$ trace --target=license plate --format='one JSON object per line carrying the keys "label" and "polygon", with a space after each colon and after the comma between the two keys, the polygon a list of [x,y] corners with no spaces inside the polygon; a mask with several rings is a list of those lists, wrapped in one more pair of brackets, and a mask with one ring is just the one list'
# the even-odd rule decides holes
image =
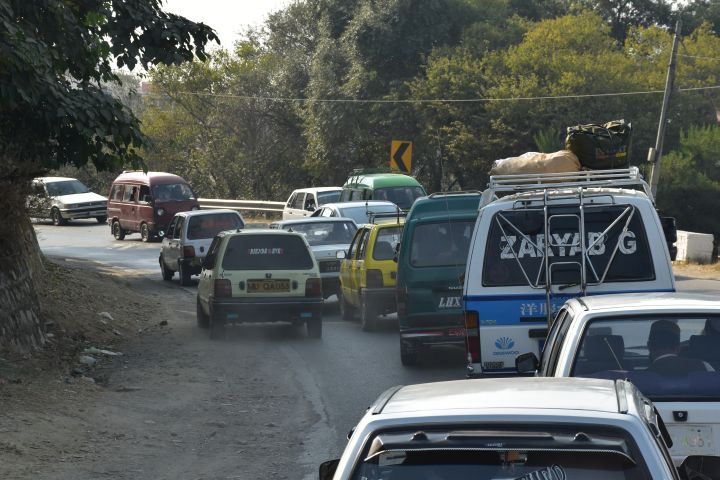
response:
{"label": "license plate", "polygon": [[290,280],[272,279],[263,279],[261,280],[248,280],[248,284],[247,289],[248,293],[263,293],[286,292],[290,291]]}
{"label": "license plate", "polygon": [[678,425],[668,425],[667,427],[673,441],[673,446],[670,450],[673,455],[716,455],[716,447],[714,444],[714,437],[713,426],[687,425],[680,426]]}
{"label": "license plate", "polygon": [[300,315],[301,318],[312,318],[312,312],[301,312]]}
{"label": "license plate", "polygon": [[448,336],[453,337],[464,337],[465,335],[465,328],[459,327],[457,328],[452,328],[448,330]]}

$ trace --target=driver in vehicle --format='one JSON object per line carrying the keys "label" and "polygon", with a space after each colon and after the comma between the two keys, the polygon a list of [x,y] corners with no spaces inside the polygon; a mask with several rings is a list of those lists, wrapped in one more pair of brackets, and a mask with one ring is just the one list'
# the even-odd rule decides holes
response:
{"label": "driver in vehicle", "polygon": [[683,357],[679,355],[680,343],[680,327],[674,322],[667,320],[659,320],[654,322],[651,326],[647,344],[651,363],[647,369],[648,372],[652,372],[668,376],[683,376],[692,372],[715,371],[713,367],[707,362],[697,359]]}

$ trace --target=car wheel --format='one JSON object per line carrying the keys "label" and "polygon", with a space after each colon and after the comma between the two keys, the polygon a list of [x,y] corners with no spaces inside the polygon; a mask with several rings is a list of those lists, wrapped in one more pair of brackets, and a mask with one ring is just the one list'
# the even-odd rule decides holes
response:
{"label": "car wheel", "polygon": [[352,321],[354,317],[354,310],[352,306],[348,303],[346,301],[343,296],[341,291],[338,292],[338,297],[340,309],[341,318],[346,321]]}
{"label": "car wheel", "polygon": [[102,224],[106,222],[107,221],[107,217],[105,216],[98,216],[100,217],[96,217],[96,219],[97,223]]}
{"label": "car wheel", "polygon": [[209,317],[204,312],[201,305],[199,297],[196,300],[196,316],[197,324],[200,328],[205,329],[209,328]]}
{"label": "car wheel", "polygon": [[306,325],[308,337],[313,338],[322,338],[322,317],[316,317],[306,321]]}
{"label": "car wheel", "polygon": [[209,319],[210,339],[217,340],[223,338],[225,334],[225,324],[224,320],[218,318],[218,317],[212,309],[210,311]]}
{"label": "car wheel", "polygon": [[369,305],[365,297],[361,298],[361,309],[360,313],[361,319],[361,326],[362,330],[367,332],[375,330],[376,326],[377,318],[377,314],[374,308]]}
{"label": "car wheel", "polygon": [[140,226],[140,228],[141,240],[146,243],[150,241],[151,237],[149,228],[147,224],[143,222]]}
{"label": "car wheel", "polygon": [[191,285],[191,276],[190,272],[188,268],[183,266],[183,262],[179,260],[178,267],[178,272],[180,280],[180,286],[187,286]]}
{"label": "car wheel", "polygon": [[122,240],[124,239],[126,234],[124,230],[125,229],[122,229],[118,220],[114,220],[112,224],[112,228],[111,230],[113,235],[116,240]]}
{"label": "car wheel", "polygon": [[401,361],[402,365],[408,367],[417,365],[419,358],[419,353],[417,349],[414,349],[406,346],[402,341],[400,345],[400,349]]}
{"label": "car wheel", "polygon": [[159,261],[162,274],[163,280],[168,281],[172,280],[172,279],[174,275],[174,271],[167,268],[164,261],[164,260],[161,254]]}
{"label": "car wheel", "polygon": [[62,216],[58,208],[53,208],[51,211],[51,218],[53,225],[60,226],[65,225],[67,222]]}

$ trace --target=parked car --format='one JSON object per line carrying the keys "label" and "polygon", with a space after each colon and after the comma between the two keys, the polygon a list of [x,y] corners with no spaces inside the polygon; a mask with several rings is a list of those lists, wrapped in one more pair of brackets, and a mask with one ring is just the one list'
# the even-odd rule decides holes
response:
{"label": "parked car", "polygon": [[135,171],[123,173],[116,178],[111,186],[107,208],[108,216],[107,221],[111,228],[111,232],[117,240],[122,240],[128,234],[136,232],[140,233],[142,241],[146,242],[158,237],[168,229],[169,224],[175,213],[185,211],[199,210],[199,204],[193,190],[182,177],[164,172],[150,172]]}
{"label": "parked car", "polygon": [[684,293],[645,293],[595,296],[569,300],[560,310],[552,326],[540,361],[531,353],[518,357],[518,367],[522,372],[554,377],[586,377],[630,380],[656,405],[673,439],[672,456],[678,466],[687,456],[710,455],[720,457],[720,302],[714,297]]}
{"label": "parked car", "polygon": [[98,223],[104,223],[106,219],[107,198],[90,191],[88,187],[77,179],[65,177],[38,177],[31,182],[32,193],[28,199],[28,210],[31,217],[42,219],[51,219],[54,225],[65,225],[69,220],[78,219],[95,218]]}
{"label": "parked car", "polygon": [[462,303],[462,287],[461,280],[465,267],[480,200],[480,192],[449,192],[433,194],[416,200],[406,219],[397,259],[397,287],[396,291],[400,338],[400,357],[403,365],[414,365],[431,346],[454,345],[465,348],[465,333]]}
{"label": "parked car", "polygon": [[372,170],[361,169],[353,172],[344,185],[340,198],[340,202],[363,200],[382,200],[389,201],[397,205],[404,211],[408,211],[416,199],[426,195],[426,191],[414,177],[398,173],[380,172]]}
{"label": "parked car", "polygon": [[326,299],[339,293],[340,284],[339,279],[341,262],[337,257],[337,251],[347,251],[358,227],[352,220],[344,218],[319,218],[315,217],[298,220],[286,220],[274,222],[269,227],[295,232],[303,234],[310,245],[313,255],[318,263],[322,282],[323,295]]}
{"label": "parked car", "polygon": [[214,209],[176,213],[164,234],[160,250],[159,263],[164,281],[170,281],[177,271],[179,275],[181,285],[185,286],[190,284],[191,275],[198,275],[201,271],[203,261],[213,239],[220,231],[242,229],[245,224],[243,218],[238,212],[227,209]]}
{"label": "parked car", "polygon": [[338,202],[342,188],[340,187],[313,187],[294,190],[288,199],[283,210],[283,220],[296,219],[310,216],[317,208],[328,203]]}
{"label": "parked car", "polygon": [[629,382],[592,379],[495,378],[432,383],[393,388],[383,393],[368,410],[349,436],[349,441],[340,459],[323,463],[320,467],[320,480],[451,479],[524,480],[676,480],[680,478],[668,455],[662,422],[654,413],[653,405]]}
{"label": "parked car", "polygon": [[636,168],[623,170],[590,171],[558,174],[528,174],[491,177],[489,188],[484,191],[466,268],[463,291],[470,376],[516,373],[514,359],[520,352],[539,352],[546,337],[548,320],[567,299],[579,296],[629,292],[675,291],[675,282],[664,232],[653,203],[651,190]]}
{"label": "parked car", "polygon": [[374,219],[374,223],[360,226],[347,252],[340,252],[339,257],[343,258],[340,273],[340,292],[339,300],[342,319],[347,320],[353,319],[357,310],[360,314],[361,326],[364,331],[371,331],[375,329],[378,315],[397,311],[395,293],[397,266],[394,259],[396,245],[400,242],[405,218],[393,215],[389,217]]}
{"label": "parked car", "polygon": [[221,232],[215,237],[205,258],[198,287],[197,304],[197,323],[202,328],[209,328],[211,338],[217,338],[223,335],[226,323],[289,322],[295,325],[306,324],[308,336],[319,339],[322,335],[322,311],[323,301],[321,280],[318,265],[303,234],[277,229],[253,229]]}
{"label": "parked car", "polygon": [[326,204],[311,215],[313,217],[321,217],[325,218],[332,217],[339,217],[350,218],[358,225],[369,223],[374,215],[383,214],[396,213],[401,214],[401,210],[396,205],[391,202],[383,201],[349,201],[346,202]]}

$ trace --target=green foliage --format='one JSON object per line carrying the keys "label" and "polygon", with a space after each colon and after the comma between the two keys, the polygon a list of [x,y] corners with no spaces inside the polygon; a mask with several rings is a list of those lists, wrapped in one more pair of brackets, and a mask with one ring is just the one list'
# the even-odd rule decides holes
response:
{"label": "green foliage", "polygon": [[549,128],[542,128],[533,135],[533,140],[537,146],[539,152],[548,153],[555,152],[564,148],[564,141],[557,131]]}

